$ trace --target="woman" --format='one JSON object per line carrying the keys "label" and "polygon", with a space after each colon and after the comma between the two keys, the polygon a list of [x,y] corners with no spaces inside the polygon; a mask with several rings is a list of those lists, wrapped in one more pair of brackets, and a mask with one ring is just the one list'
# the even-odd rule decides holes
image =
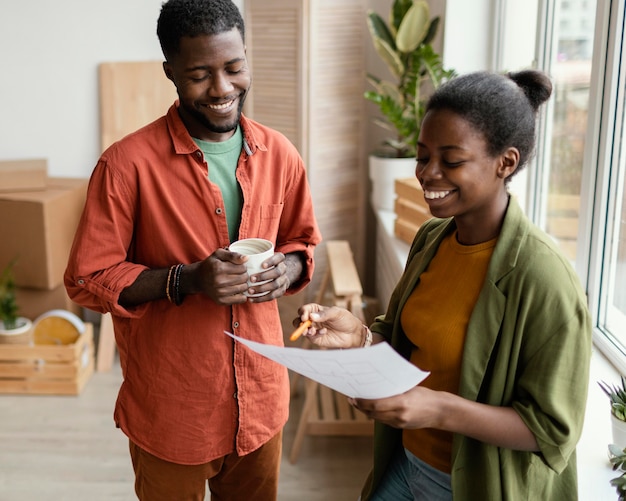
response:
{"label": "woman", "polygon": [[591,347],[591,322],[584,295],[575,272],[547,235],[529,221],[507,189],[508,181],[526,165],[534,150],[537,109],[551,96],[551,81],[541,72],[529,70],[507,75],[478,72],[459,77],[440,87],[429,101],[419,137],[416,172],[433,217],[421,227],[412,244],[404,272],[392,296],[386,314],[377,318],[370,331],[346,310],[310,304],[300,307],[298,321],[313,320],[305,334],[317,345],[338,348],[360,347],[385,340],[418,367],[431,373],[421,384],[401,395],[379,400],[352,400],[354,407],[376,420],[373,469],[362,492],[362,500],[568,500],[577,499],[575,448],[581,434],[587,393]]}

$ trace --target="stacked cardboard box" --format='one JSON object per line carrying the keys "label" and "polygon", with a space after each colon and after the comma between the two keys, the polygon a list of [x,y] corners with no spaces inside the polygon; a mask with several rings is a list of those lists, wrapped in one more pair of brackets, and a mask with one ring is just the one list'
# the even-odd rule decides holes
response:
{"label": "stacked cardboard box", "polygon": [[408,178],[395,180],[395,190],[396,196],[394,210],[396,217],[394,228],[395,236],[410,244],[415,236],[419,228],[424,222],[432,217],[425,201],[423,191],[419,183],[416,178]]}
{"label": "stacked cardboard box", "polygon": [[[14,179],[9,176],[2,178],[3,189],[0,193],[0,233],[2,241],[0,248],[0,270],[5,268],[11,261],[15,260],[14,272],[19,310],[19,314],[32,320],[49,309],[65,309],[79,314],[81,309],[67,297],[63,283],[63,276],[73,239],[86,196],[87,180],[70,178],[47,178],[43,189],[30,187],[28,189],[8,190],[7,186],[16,186],[15,180],[22,177],[19,169],[14,169],[15,174]],[[33,165],[23,161],[24,166]]]}

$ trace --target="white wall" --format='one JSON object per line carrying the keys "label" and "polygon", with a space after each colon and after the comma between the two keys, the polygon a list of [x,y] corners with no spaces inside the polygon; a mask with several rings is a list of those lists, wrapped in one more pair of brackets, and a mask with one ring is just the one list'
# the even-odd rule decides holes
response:
{"label": "white wall", "polygon": [[162,60],[162,55],[156,34],[156,23],[163,0],[109,0],[97,2],[82,0],[31,0],[9,3],[4,0],[0,17],[0,66],[2,73],[0,80],[0,159],[47,158],[50,176],[88,177],[99,155],[99,123],[97,69],[99,63],[107,61]]}
{"label": "white wall", "polygon": [[[109,0],[102,2],[79,0],[29,0],[24,2],[11,2],[11,8],[4,8],[0,19],[0,66],[3,75],[0,81],[0,159],[48,158],[50,175],[57,176],[88,177],[100,153],[97,69],[100,62],[163,59],[155,31],[162,0]],[[438,39],[444,46],[445,66],[457,68],[461,72],[488,68],[486,49],[490,23],[489,0],[480,0],[480,6],[467,7],[465,0],[430,0],[432,15],[445,15],[445,30],[441,30]],[[365,5],[386,16],[392,0],[366,0]],[[370,70],[378,74],[381,66],[369,43],[367,49]],[[369,126],[367,145],[376,144],[381,133],[376,126]],[[242,7],[244,0],[235,0],[236,4]]]}

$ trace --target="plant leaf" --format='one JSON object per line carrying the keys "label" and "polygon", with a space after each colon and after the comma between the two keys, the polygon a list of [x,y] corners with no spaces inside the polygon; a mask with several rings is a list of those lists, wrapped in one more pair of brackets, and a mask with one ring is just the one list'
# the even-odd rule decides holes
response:
{"label": "plant leaf", "polygon": [[383,40],[377,37],[373,39],[375,49],[381,58],[388,66],[392,74],[399,79],[404,72],[405,66],[400,58],[390,45]]}
{"label": "plant leaf", "polygon": [[389,23],[394,34],[394,36],[397,32],[401,23],[407,12],[412,6],[414,2],[413,0],[395,0],[392,6]]}
{"label": "plant leaf", "polygon": [[437,16],[432,19],[426,35],[423,40],[422,43],[426,45],[431,44],[435,37],[437,32],[441,17]]}
{"label": "plant leaf", "polygon": [[367,24],[372,40],[379,39],[384,41],[395,51],[396,48],[394,36],[385,22],[380,15],[370,9],[367,14]]}
{"label": "plant leaf", "polygon": [[395,41],[397,49],[401,52],[407,53],[411,52],[417,48],[428,33],[428,29],[430,24],[429,19],[429,5],[424,1],[416,1],[407,12],[399,26]]}

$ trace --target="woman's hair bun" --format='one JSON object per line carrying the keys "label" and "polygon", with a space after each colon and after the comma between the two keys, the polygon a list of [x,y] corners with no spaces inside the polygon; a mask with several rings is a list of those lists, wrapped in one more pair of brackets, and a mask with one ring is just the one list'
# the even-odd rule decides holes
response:
{"label": "woman's hair bun", "polygon": [[548,100],[551,95],[553,87],[550,79],[545,73],[535,70],[523,70],[523,71],[508,73],[508,77],[520,87],[527,97],[534,109],[537,110],[542,104]]}

